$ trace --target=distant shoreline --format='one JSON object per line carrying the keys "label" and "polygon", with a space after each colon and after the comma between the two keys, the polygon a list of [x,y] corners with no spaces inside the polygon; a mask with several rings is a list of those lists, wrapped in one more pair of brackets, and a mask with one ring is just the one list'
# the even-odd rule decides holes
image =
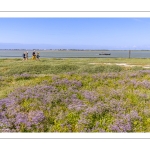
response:
{"label": "distant shoreline", "polygon": [[[150,58],[150,50],[42,50],[36,49],[38,50],[33,49],[37,52],[39,52],[41,58]],[[4,50],[1,49],[0,52],[0,58],[22,58],[22,54],[27,51],[28,51],[29,57],[29,58],[33,56],[32,55],[33,50],[22,50],[23,49],[17,50],[16,49],[8,50],[10,49]]]}
{"label": "distant shoreline", "polygon": [[0,51],[6,51],[4,50],[9,51],[35,51],[33,50],[40,51],[150,51],[150,50],[114,50],[116,49],[112,50],[103,49],[105,50],[103,50],[99,49],[101,50],[89,49],[90,50],[86,49],[0,49]]}

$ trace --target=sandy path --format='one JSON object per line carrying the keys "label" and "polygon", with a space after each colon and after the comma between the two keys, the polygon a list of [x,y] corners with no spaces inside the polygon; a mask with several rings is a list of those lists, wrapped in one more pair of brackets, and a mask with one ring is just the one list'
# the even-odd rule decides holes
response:
{"label": "sandy path", "polygon": [[136,67],[137,66],[137,67],[150,68],[150,65],[131,65],[126,63],[88,63],[90,64],[94,64],[92,65],[99,64],[111,65],[115,65],[129,67]]}

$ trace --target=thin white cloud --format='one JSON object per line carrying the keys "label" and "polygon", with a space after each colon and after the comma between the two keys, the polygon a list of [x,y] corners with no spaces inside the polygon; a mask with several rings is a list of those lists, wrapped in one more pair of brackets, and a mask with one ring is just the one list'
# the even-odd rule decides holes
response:
{"label": "thin white cloud", "polygon": [[132,19],[137,22],[142,22],[144,20],[137,18]]}
{"label": "thin white cloud", "polygon": [[145,20],[144,18],[133,18],[133,22],[134,21],[141,23],[150,24],[150,21],[149,23],[150,20]]}

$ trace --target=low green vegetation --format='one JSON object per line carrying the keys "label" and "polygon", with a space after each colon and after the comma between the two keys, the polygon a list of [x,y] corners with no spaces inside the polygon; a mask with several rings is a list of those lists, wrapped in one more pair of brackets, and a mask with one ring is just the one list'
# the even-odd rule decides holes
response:
{"label": "low green vegetation", "polygon": [[[0,132],[150,132],[150,70],[144,67],[150,65],[150,59],[140,59],[106,58],[67,58],[57,59],[52,58],[48,59],[42,59],[39,61],[30,60],[26,61],[22,61],[21,59],[0,59]],[[128,64],[128,66],[118,65],[116,64]],[[131,67],[130,65],[136,65]]]}

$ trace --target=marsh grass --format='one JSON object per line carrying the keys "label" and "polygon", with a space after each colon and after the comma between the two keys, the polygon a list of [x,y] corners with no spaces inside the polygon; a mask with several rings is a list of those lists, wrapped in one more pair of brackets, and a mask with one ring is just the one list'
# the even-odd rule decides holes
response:
{"label": "marsh grass", "polygon": [[[95,59],[97,58],[77,59],[42,59],[39,61],[31,61],[33,60],[23,61],[20,59],[0,59],[0,122],[1,120],[0,129],[1,132],[149,132],[150,114],[149,108],[150,104],[150,71],[141,67],[124,67],[115,65],[115,63],[124,63],[142,65],[148,65],[150,61],[149,59],[121,59],[117,58],[111,59]],[[112,62],[112,65],[106,65],[103,63],[108,63]],[[95,65],[89,63],[91,63],[98,63]]]}

